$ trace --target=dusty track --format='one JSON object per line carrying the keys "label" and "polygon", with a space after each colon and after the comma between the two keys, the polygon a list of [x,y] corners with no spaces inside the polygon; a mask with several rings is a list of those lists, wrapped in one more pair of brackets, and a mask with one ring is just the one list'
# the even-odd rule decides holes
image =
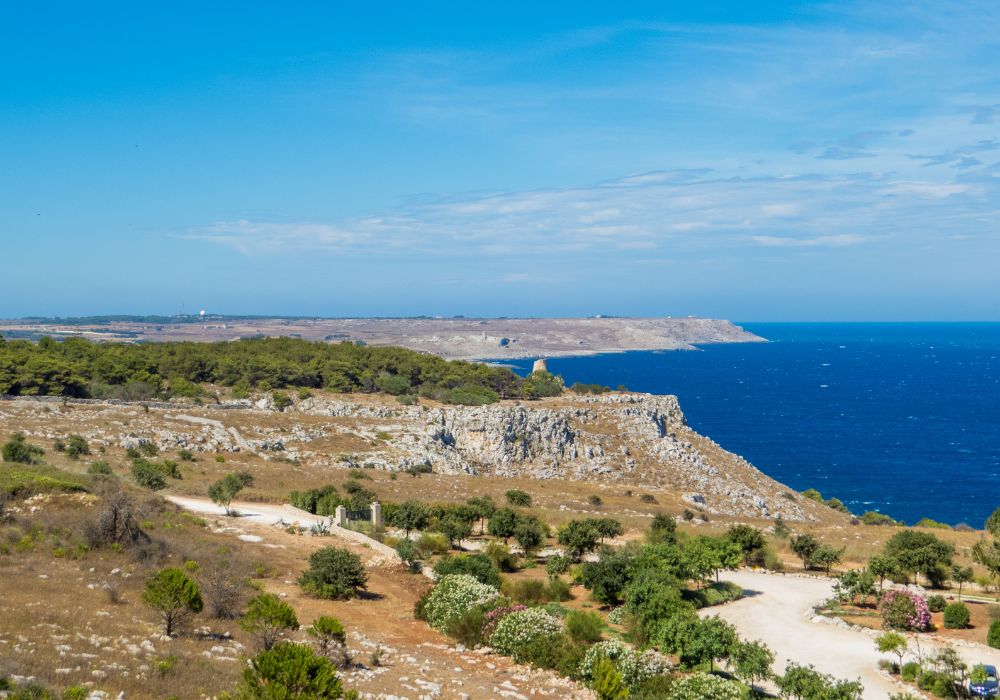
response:
{"label": "dusty track", "polygon": [[[882,656],[874,648],[875,631],[865,632],[821,621],[814,621],[813,607],[829,599],[833,591],[832,581],[819,578],[740,571],[726,573],[725,578],[741,586],[750,593],[747,597],[723,607],[706,610],[703,614],[716,614],[735,625],[743,637],[765,642],[776,654],[775,670],[781,672],[789,660],[802,664],[811,664],[821,671],[846,680],[860,678],[865,688],[865,699],[884,700],[892,693],[900,691],[901,687],[879,672],[876,665]],[[980,644],[962,643],[954,646],[970,667],[978,663],[1000,664],[1000,651]],[[920,635],[920,646],[924,654],[933,653],[940,644],[926,635]],[[911,651],[916,647],[911,640]]]}

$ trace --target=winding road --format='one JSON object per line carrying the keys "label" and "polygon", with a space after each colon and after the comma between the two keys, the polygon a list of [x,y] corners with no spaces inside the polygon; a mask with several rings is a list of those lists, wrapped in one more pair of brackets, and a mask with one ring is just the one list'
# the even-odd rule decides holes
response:
{"label": "winding road", "polygon": [[[800,664],[810,664],[820,671],[845,680],[860,679],[865,688],[864,698],[874,700],[887,700],[892,693],[898,693],[903,688],[878,672],[878,661],[885,657],[876,651],[874,643],[875,631],[870,633],[822,621],[814,621],[813,607],[829,599],[833,592],[833,581],[818,578],[744,571],[726,572],[725,579],[742,586],[748,594],[745,598],[721,607],[705,610],[703,614],[717,615],[734,625],[743,638],[758,640],[768,645],[776,653],[775,670],[780,672],[790,660]],[[953,646],[970,667],[979,663],[991,663],[1000,666],[1000,651],[982,645],[958,642]],[[919,641],[924,654],[933,653],[939,644],[922,635]]]}

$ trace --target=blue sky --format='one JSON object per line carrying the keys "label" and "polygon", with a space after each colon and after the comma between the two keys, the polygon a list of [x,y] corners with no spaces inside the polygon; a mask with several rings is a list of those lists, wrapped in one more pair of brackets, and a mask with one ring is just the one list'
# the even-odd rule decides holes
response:
{"label": "blue sky", "polygon": [[0,10],[0,316],[194,311],[336,315],[487,315],[692,314],[748,320],[1000,320],[1000,4],[972,2],[898,3],[604,3],[5,3]]}

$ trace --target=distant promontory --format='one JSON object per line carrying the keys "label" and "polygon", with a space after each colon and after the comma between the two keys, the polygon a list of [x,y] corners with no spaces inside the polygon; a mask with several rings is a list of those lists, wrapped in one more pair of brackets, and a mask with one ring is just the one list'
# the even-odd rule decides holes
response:
{"label": "distant promontory", "polygon": [[644,350],[682,350],[705,344],[764,341],[729,321],[690,317],[635,318],[619,317],[558,318],[477,318],[455,317],[380,318],[308,318],[201,315],[194,316],[160,317],[115,316],[59,319],[40,318],[0,321],[0,334],[9,338],[82,335],[92,340],[123,341],[215,341],[257,336],[292,336],[313,340],[361,342],[366,344],[400,346],[453,359],[499,360],[541,356],[553,357]]}

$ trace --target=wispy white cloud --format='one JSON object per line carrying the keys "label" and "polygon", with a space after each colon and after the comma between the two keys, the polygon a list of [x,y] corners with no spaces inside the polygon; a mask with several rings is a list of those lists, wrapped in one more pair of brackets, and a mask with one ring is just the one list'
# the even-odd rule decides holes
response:
{"label": "wispy white cloud", "polygon": [[967,182],[923,180],[880,174],[722,177],[684,172],[647,173],[585,187],[520,191],[448,198],[405,205],[392,211],[359,219],[330,222],[222,221],[184,231],[179,236],[233,247],[248,254],[307,249],[325,250],[351,256],[407,256],[414,260],[486,256],[505,258],[545,255],[631,258],[637,256],[700,256],[748,246],[792,249],[839,249],[879,241],[893,235],[909,242],[933,240],[960,222],[964,228],[989,229],[990,219],[976,216],[1000,191],[1000,182],[981,168],[967,170]]}
{"label": "wispy white cloud", "polygon": [[868,237],[852,234],[838,234],[836,235],[820,236],[812,238],[801,238],[770,236],[765,235],[748,237],[754,242],[764,247],[832,247],[836,248],[859,245],[873,240]]}

